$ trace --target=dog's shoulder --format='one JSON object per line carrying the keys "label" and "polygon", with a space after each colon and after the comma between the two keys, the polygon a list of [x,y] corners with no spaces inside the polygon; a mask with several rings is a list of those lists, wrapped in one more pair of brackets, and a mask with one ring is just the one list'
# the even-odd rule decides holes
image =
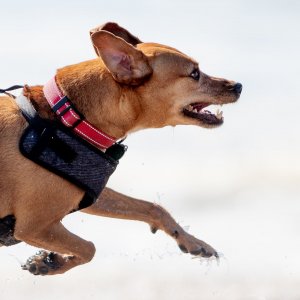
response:
{"label": "dog's shoulder", "polygon": [[23,118],[21,113],[13,98],[3,96],[5,97],[0,97],[0,134],[3,138],[3,135],[14,135],[20,132],[24,127],[26,123],[25,119]]}

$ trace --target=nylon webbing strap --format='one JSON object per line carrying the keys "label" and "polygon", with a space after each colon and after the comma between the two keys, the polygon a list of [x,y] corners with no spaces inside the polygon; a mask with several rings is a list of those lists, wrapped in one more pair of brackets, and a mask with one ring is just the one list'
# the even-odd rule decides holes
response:
{"label": "nylon webbing strap", "polygon": [[12,86],[6,89],[0,89],[0,93],[3,93],[15,99],[16,97],[13,95],[7,92],[22,88],[25,86],[17,85],[13,85],[15,86]]}
{"label": "nylon webbing strap", "polygon": [[14,90],[19,89],[25,87],[20,85],[15,85],[13,86],[12,86],[6,89],[0,89],[0,93],[4,93]]}

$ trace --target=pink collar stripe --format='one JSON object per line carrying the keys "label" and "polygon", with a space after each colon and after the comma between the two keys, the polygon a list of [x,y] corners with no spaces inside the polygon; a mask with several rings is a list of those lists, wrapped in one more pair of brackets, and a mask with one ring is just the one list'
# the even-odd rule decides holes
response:
{"label": "pink collar stripe", "polygon": [[100,130],[94,127],[92,124],[85,120],[82,120],[78,113],[74,109],[70,101],[61,91],[58,86],[56,82],[55,77],[54,77],[44,85],[43,91],[46,99],[51,107],[59,117],[61,121],[65,126],[70,128],[80,137],[96,147],[101,150],[106,149],[113,145],[116,141],[116,139],[106,134]]}

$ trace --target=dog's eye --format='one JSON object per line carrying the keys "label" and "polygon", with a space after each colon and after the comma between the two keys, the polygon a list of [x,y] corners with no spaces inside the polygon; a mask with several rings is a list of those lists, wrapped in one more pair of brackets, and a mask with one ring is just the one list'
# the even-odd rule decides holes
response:
{"label": "dog's eye", "polygon": [[194,80],[198,81],[200,78],[200,71],[197,67],[196,69],[194,69],[190,75],[190,78],[191,76]]}

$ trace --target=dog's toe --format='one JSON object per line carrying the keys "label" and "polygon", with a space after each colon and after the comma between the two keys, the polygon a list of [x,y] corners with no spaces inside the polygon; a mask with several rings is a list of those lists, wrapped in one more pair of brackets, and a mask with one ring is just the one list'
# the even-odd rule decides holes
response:
{"label": "dog's toe", "polygon": [[201,247],[202,248],[200,248],[196,250],[191,251],[190,253],[191,255],[200,256],[198,255],[206,257],[208,255],[206,250],[205,249]]}
{"label": "dog's toe", "polygon": [[37,268],[36,264],[32,264],[28,266],[27,269],[30,273],[35,274],[37,273]]}
{"label": "dog's toe", "polygon": [[49,270],[48,267],[44,266],[40,266],[38,270],[40,275],[44,275],[48,274]]}
{"label": "dog's toe", "polygon": [[23,270],[26,270],[35,275],[46,275],[51,273],[51,271],[54,271],[58,269],[62,266],[62,262],[58,254],[51,252],[43,251],[39,251],[37,254],[29,258],[26,262],[22,267]]}
{"label": "dog's toe", "polygon": [[27,263],[21,266],[23,270],[26,270],[30,272],[31,273],[35,273],[37,269],[36,264],[29,264],[27,260]]}
{"label": "dog's toe", "polygon": [[191,255],[204,257],[207,258],[211,257],[212,256],[216,256],[214,257],[218,258],[218,255],[216,251],[215,250],[211,251],[211,249],[207,249],[204,247],[200,247],[195,250],[191,250],[189,251],[186,246],[182,245],[184,244],[180,244],[178,245],[180,249],[183,253],[190,253]]}
{"label": "dog's toe", "polygon": [[206,249],[203,247],[202,247],[198,249],[190,252],[191,255],[205,257],[203,258],[208,258],[214,256],[217,258],[218,256],[217,252],[213,250],[214,251],[210,251],[210,249]]}
{"label": "dog's toe", "polygon": [[180,250],[184,253],[188,253],[189,252],[186,247],[182,244],[177,245],[179,246]]}
{"label": "dog's toe", "polygon": [[191,235],[185,232],[184,233],[178,236],[177,238],[177,242],[179,247],[182,252],[191,254],[191,255],[199,257],[207,258],[214,257],[218,259],[220,257],[219,256],[215,249],[203,241],[198,239]]}
{"label": "dog's toe", "polygon": [[37,264],[33,262],[29,263],[27,262],[26,264],[22,266],[22,269],[25,270],[29,271],[31,274],[36,275],[44,275],[48,273],[48,268],[45,266],[37,266]]}

